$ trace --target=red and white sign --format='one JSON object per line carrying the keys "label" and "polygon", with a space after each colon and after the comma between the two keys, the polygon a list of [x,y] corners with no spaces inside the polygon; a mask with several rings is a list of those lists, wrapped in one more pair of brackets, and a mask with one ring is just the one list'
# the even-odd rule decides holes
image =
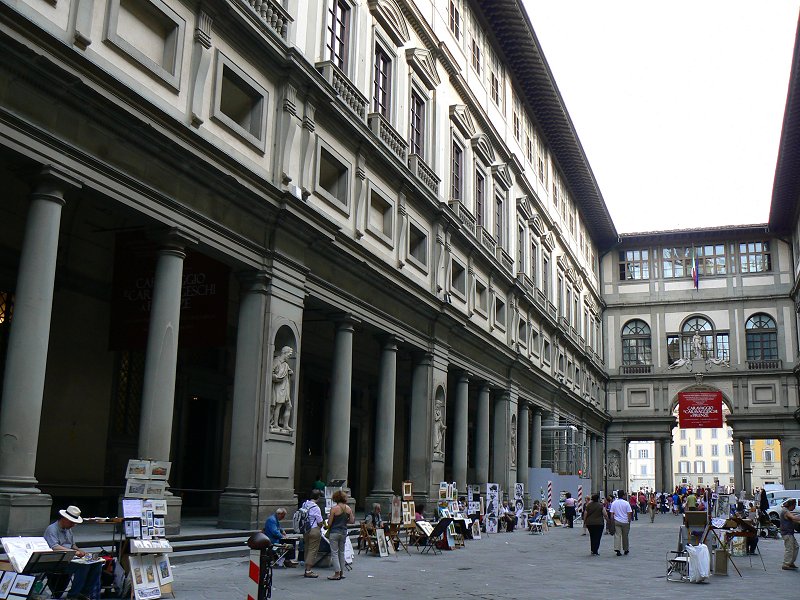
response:
{"label": "red and white sign", "polygon": [[711,391],[707,392],[679,392],[679,427],[683,429],[688,428],[723,428],[722,395],[721,391]]}

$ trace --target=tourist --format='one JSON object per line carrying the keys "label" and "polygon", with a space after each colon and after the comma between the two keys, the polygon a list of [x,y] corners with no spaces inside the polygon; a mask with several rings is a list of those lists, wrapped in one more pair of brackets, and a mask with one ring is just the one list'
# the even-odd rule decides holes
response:
{"label": "tourist", "polygon": [[599,555],[599,548],[607,515],[606,511],[600,502],[599,494],[593,494],[590,500],[585,506],[583,514],[583,519],[585,527],[589,530],[591,555]]}
{"label": "tourist", "polygon": [[798,544],[794,536],[795,530],[795,523],[800,523],[800,516],[793,513],[796,506],[796,499],[790,498],[783,502],[779,517],[780,517],[780,532],[784,542],[784,556],[782,570],[797,570],[798,568],[795,562],[798,555]]}
{"label": "tourist", "polygon": [[607,534],[611,535],[615,535],[615,522],[613,514],[610,509],[612,502],[613,504],[614,499],[610,494],[605,498],[604,506],[606,513],[606,530]]}
{"label": "tourist", "polygon": [[610,511],[614,519],[614,548],[617,556],[621,556],[621,550],[624,550],[625,555],[629,555],[629,540],[630,524],[633,519],[633,509],[629,500],[626,500],[625,490],[619,490],[617,499],[611,505]]}
{"label": "tourist", "polygon": [[[584,504],[581,515],[582,515],[583,528],[581,536],[587,535],[588,531],[586,520],[586,508],[591,501],[591,498],[587,496],[585,499]],[[602,535],[602,531],[601,533],[600,535]]]}
{"label": "tourist", "polygon": [[638,520],[638,500],[636,494],[632,493],[631,494],[628,500],[633,515],[632,520]]}
{"label": "tourist", "polygon": [[316,561],[321,539],[321,526],[323,519],[319,506],[317,503],[322,494],[321,490],[313,489],[309,498],[303,504],[301,508],[307,510],[308,526],[308,530],[303,534],[304,544],[304,560],[305,564],[304,577],[309,578],[317,578],[318,576],[312,569]]}
{"label": "tourist", "polygon": [[574,520],[576,515],[575,500],[572,496],[570,492],[566,492],[564,504],[565,508],[566,526],[570,528],[574,528]]}
{"label": "tourist", "polygon": [[[263,532],[274,546],[282,543],[285,533],[280,523],[285,518],[287,513],[286,509],[281,507],[276,509],[276,511],[266,519]],[[291,556],[286,558],[281,558],[276,565],[294,569],[298,564],[291,560]]]}
{"label": "tourist", "polygon": [[697,497],[691,489],[689,493],[685,499],[685,509],[693,511],[697,509]]}
{"label": "tourist", "polygon": [[656,498],[655,494],[651,492],[647,501],[647,508],[651,523],[655,523],[654,522],[656,511]]}
{"label": "tourist", "polygon": [[642,516],[647,512],[647,497],[644,491],[640,490],[637,497],[639,512]]}
{"label": "tourist", "polygon": [[345,542],[347,535],[347,525],[355,522],[355,516],[351,509],[347,504],[347,494],[341,490],[337,490],[333,495],[332,499],[335,504],[330,511],[328,521],[328,538],[331,550],[332,563],[334,570],[334,574],[328,577],[329,580],[340,580],[345,578],[343,571],[345,563],[344,553],[345,549]]}
{"label": "tourist", "polygon": [[380,503],[374,503],[372,506],[372,511],[365,516],[365,523],[368,533],[375,534],[377,528],[383,527],[383,521],[381,513],[381,507]]}

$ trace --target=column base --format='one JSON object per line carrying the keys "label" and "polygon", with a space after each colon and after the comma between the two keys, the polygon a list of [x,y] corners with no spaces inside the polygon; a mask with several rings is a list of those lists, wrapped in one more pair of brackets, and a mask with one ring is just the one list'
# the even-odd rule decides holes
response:
{"label": "column base", "polygon": [[246,530],[256,530],[261,528],[263,523],[259,521],[259,499],[255,490],[226,490],[220,498],[218,524],[219,528]]}
{"label": "column base", "polygon": [[392,491],[383,491],[375,490],[366,496],[364,509],[365,513],[371,512],[374,503],[380,503],[381,507],[381,513],[384,520],[388,522],[391,517],[391,509],[392,499],[396,494]]}
{"label": "column base", "polygon": [[182,504],[182,498],[168,493],[166,496],[167,506],[167,512],[165,524],[166,532],[167,537],[180,534],[181,526]]}
{"label": "column base", "polygon": [[0,536],[42,536],[45,528],[50,524],[51,520],[52,499],[49,495],[40,493],[7,493],[0,493]]}
{"label": "column base", "polygon": [[[262,490],[258,499],[256,515],[256,529],[261,530],[267,518],[274,513],[277,508],[283,508],[287,511],[286,522],[291,528],[291,520],[298,506],[298,497],[290,490]],[[324,503],[323,505],[323,518],[324,516]]]}

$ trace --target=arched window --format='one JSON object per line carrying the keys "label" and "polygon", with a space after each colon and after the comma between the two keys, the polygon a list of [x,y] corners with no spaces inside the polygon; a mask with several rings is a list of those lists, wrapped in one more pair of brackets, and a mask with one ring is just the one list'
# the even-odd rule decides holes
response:
{"label": "arched window", "polygon": [[745,326],[746,332],[747,361],[768,360],[778,360],[777,328],[774,320],[769,316],[765,314],[755,314],[748,319]]}
{"label": "arched window", "polygon": [[[704,317],[696,316],[688,319],[684,322],[679,335],[671,335],[667,337],[669,365],[673,363],[680,358],[688,359],[699,358],[705,359],[712,358],[717,358],[729,361],[729,333],[716,331],[712,323]],[[696,357],[693,352],[695,335],[699,336],[701,345],[701,357]]]}
{"label": "arched window", "polygon": [[623,365],[652,364],[651,357],[651,332],[650,328],[644,321],[636,319],[628,322],[622,329],[622,353]]}

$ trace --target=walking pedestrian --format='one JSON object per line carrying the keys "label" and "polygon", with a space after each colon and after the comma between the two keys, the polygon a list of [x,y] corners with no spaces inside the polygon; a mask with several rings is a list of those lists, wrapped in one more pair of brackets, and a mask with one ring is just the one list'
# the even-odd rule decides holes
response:
{"label": "walking pedestrian", "polygon": [[565,492],[565,514],[567,521],[567,527],[572,528],[574,527],[574,520],[576,515],[575,500],[572,496],[570,492]]}
{"label": "walking pedestrian", "polygon": [[628,501],[633,515],[632,520],[638,520],[638,503],[636,494],[632,493]]}
{"label": "walking pedestrian", "polygon": [[612,503],[614,499],[610,494],[605,498],[604,505],[606,521],[606,533],[609,535],[614,535],[615,533],[614,517],[610,509]]}
{"label": "walking pedestrian", "polygon": [[648,508],[648,512],[650,519],[650,523],[654,523],[655,516],[656,512],[656,499],[655,494],[651,492],[648,499],[647,504]]}
{"label": "walking pedestrian", "polygon": [[607,517],[606,511],[600,502],[599,494],[593,494],[590,501],[585,506],[583,514],[584,525],[589,530],[591,555],[599,555],[599,548],[602,536],[605,521]]}
{"label": "walking pedestrian", "polygon": [[794,563],[798,555],[798,544],[794,536],[795,530],[795,523],[800,522],[800,516],[794,514],[793,512],[797,505],[796,499],[792,498],[785,501],[782,505],[783,509],[780,513],[780,532],[783,539],[785,549],[782,570],[797,570],[798,566]]}
{"label": "walking pedestrian", "polygon": [[615,531],[614,538],[614,548],[617,556],[621,556],[621,550],[624,550],[625,555],[629,555],[629,540],[630,524],[633,519],[633,509],[629,500],[626,499],[626,495],[624,490],[619,490],[617,499],[612,503],[610,512],[613,514]]}
{"label": "walking pedestrian", "polygon": [[304,560],[305,564],[304,577],[309,578],[316,578],[319,576],[312,570],[316,561],[321,539],[321,525],[323,521],[322,515],[317,502],[323,493],[317,489],[312,489],[309,499],[301,507],[307,511],[308,525],[308,529],[304,534]]}

